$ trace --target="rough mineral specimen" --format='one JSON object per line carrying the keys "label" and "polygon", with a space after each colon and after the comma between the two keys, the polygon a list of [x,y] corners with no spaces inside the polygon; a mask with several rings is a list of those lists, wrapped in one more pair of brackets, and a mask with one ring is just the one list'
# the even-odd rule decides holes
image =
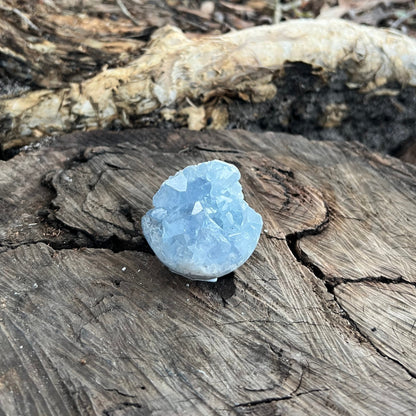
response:
{"label": "rough mineral specimen", "polygon": [[244,201],[240,180],[240,172],[234,165],[217,160],[189,166],[167,179],[153,197],[154,208],[147,212],[142,219],[142,227],[144,235],[156,255],[171,271],[194,280],[215,281],[219,277],[231,272],[243,264],[250,256],[256,247],[262,227],[262,217]]}

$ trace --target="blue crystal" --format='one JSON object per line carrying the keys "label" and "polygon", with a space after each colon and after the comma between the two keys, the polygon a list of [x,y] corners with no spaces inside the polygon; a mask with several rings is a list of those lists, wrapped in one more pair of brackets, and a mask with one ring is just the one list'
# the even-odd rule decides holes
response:
{"label": "blue crystal", "polygon": [[173,272],[194,280],[215,281],[219,277],[229,273],[243,264],[250,256],[256,247],[262,227],[262,217],[244,201],[240,180],[240,172],[234,165],[218,160],[189,166],[167,179],[153,197],[154,208],[147,212],[142,219],[143,234],[158,258]]}

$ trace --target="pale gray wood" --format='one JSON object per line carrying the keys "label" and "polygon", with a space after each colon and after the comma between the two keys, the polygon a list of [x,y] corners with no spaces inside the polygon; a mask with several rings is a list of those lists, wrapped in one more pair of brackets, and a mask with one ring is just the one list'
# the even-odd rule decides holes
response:
{"label": "pale gray wood", "polygon": [[412,376],[416,376],[416,340],[415,336],[416,316],[416,288],[414,284],[404,284],[373,282],[369,281],[351,284],[342,284],[336,287],[335,292],[338,302],[348,313],[350,317],[359,327],[361,332],[371,339],[373,344],[385,354],[397,360],[407,367]]}

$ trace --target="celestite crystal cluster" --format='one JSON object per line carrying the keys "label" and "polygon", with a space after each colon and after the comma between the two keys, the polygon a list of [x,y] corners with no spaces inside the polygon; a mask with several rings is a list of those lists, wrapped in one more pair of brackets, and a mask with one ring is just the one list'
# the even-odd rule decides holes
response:
{"label": "celestite crystal cluster", "polygon": [[153,197],[154,208],[147,212],[142,219],[142,227],[145,238],[159,259],[172,271],[193,280],[215,281],[219,277],[231,272],[243,264],[250,256],[256,247],[262,227],[262,217],[244,201],[240,180],[240,172],[234,165],[218,160],[189,166],[167,179]]}

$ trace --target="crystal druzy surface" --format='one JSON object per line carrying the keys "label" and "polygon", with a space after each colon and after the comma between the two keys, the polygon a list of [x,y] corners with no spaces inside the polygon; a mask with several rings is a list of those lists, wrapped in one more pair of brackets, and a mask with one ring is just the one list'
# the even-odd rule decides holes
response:
{"label": "crystal druzy surface", "polygon": [[231,272],[243,264],[250,256],[256,247],[262,227],[262,217],[244,201],[240,180],[240,172],[234,165],[218,160],[189,166],[167,179],[153,197],[154,208],[147,212],[142,219],[142,227],[145,238],[159,259],[173,272],[195,280],[215,281],[219,277]]}

